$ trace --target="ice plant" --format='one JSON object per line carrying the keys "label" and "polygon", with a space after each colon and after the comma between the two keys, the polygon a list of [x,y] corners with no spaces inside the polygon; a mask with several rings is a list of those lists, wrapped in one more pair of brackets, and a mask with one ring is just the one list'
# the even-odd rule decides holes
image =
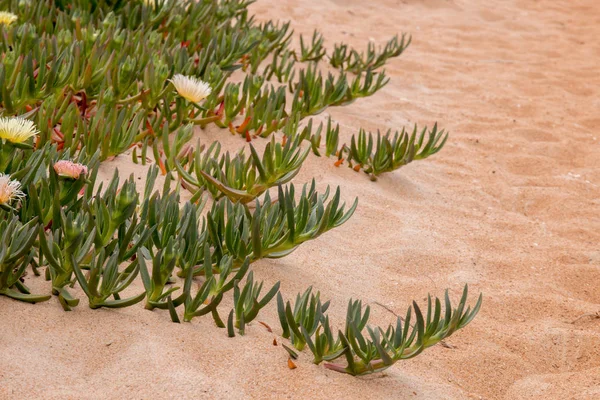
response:
{"label": "ice plant", "polygon": [[300,35],[300,39],[301,55],[298,59],[302,62],[316,61],[317,62],[321,60],[326,54],[326,51],[323,46],[324,39],[321,33],[316,30],[313,33],[312,40],[310,44],[305,44],[304,39],[302,35]]}
{"label": "ice plant", "polygon": [[[209,164],[205,164],[206,170],[198,169],[200,176],[193,177],[188,174],[182,174],[183,179],[192,184],[203,180],[210,186],[214,187],[219,192],[234,202],[239,202],[246,204],[253,201],[270,188],[285,184],[294,178],[299,172],[305,159],[309,155],[310,148],[302,149],[298,140],[289,140],[283,145],[276,142],[274,135],[263,153],[262,160],[254,147],[250,145],[251,155],[246,157],[242,151],[231,157],[228,152],[222,156],[220,160]],[[222,166],[218,170],[215,165]]]}
{"label": "ice plant", "polygon": [[229,276],[233,273],[233,260],[231,256],[225,256],[218,260],[217,274],[213,274],[213,267],[212,254],[207,246],[204,252],[204,257],[202,265],[206,279],[194,294],[192,294],[193,272],[193,268],[188,268],[183,290],[184,316],[184,321],[189,322],[195,317],[199,317],[211,313],[216,325],[220,327],[225,327],[218,313],[217,307],[221,303],[224,294],[230,291],[234,288],[235,282],[240,281],[245,275],[248,270],[251,261],[247,257],[241,266],[233,276]]}
{"label": "ice plant", "polygon": [[138,204],[138,193],[132,176],[118,189],[119,178],[116,172],[107,189],[102,196],[98,195],[92,199],[84,199],[84,208],[89,210],[93,216],[93,224],[96,228],[95,248],[100,248],[122,244],[123,237],[132,238],[138,236],[135,246],[121,246],[119,261],[121,262],[135,255],[138,247],[142,245],[154,230],[155,226],[149,227],[139,221],[139,217],[136,213],[136,208]]}
{"label": "ice plant", "polygon": [[16,200],[20,200],[24,198],[25,194],[21,190],[21,183],[16,180],[11,180],[10,176],[2,173],[0,173],[0,206],[5,207],[10,207],[11,203]]}
{"label": "ice plant", "polygon": [[[428,296],[426,313],[422,312],[415,301],[408,309],[404,318],[398,317],[395,324],[389,325],[386,329],[369,326],[370,306],[363,307],[362,301],[350,300],[348,304],[345,329],[338,331],[337,340],[332,334],[325,305],[321,306],[318,297],[311,296],[310,305],[308,301],[309,290],[302,297],[298,295],[293,311],[289,302],[284,306],[281,296],[277,299],[279,316],[283,331],[283,337],[290,338],[297,349],[303,349],[305,342],[315,357],[314,361],[317,365],[322,361],[333,361],[344,356],[348,366],[331,363],[324,364],[326,368],[339,372],[354,375],[363,375],[383,371],[398,361],[415,357],[427,348],[433,346],[469,324],[480,310],[482,299],[481,294],[473,308],[466,305],[468,297],[468,288],[466,284],[457,307],[453,307],[447,290],[442,304],[440,299]],[[416,320],[412,324],[413,314]]]}
{"label": "ice plant", "polygon": [[31,303],[41,302],[47,300],[52,296],[46,295],[33,295],[21,280],[27,267],[32,261],[34,253],[32,247],[35,241],[38,221],[36,218],[24,225],[19,220],[16,216],[8,221],[4,220],[0,222],[0,244],[2,251],[0,251],[0,295],[8,296],[14,299]]}
{"label": "ice plant", "polygon": [[[357,171],[363,169],[374,182],[380,174],[393,171],[415,160],[425,159],[441,150],[447,141],[448,135],[443,129],[439,130],[436,123],[433,128],[428,131],[427,127],[423,128],[419,134],[416,124],[411,134],[403,128],[401,132],[396,131],[393,136],[390,129],[383,135],[378,131],[375,141],[373,134],[360,129],[358,136],[352,135],[350,148],[344,148],[343,152],[347,154],[349,165]],[[428,140],[425,141],[425,133],[429,133]]]}
{"label": "ice plant", "polygon": [[[68,291],[77,284],[88,298],[90,307],[126,307],[144,301],[147,309],[168,310],[173,321],[179,322],[178,307],[182,306],[184,322],[210,314],[218,327],[225,327],[217,308],[223,303],[234,307],[227,320],[227,335],[242,334],[257,314],[279,291],[279,283],[261,295],[262,286],[249,271],[251,263],[261,258],[279,258],[291,254],[298,246],[344,224],[353,215],[358,202],[345,206],[339,190],[317,193],[315,181],[296,190],[292,184],[309,152],[332,156],[373,178],[439,152],[448,137],[443,130],[406,131],[374,135],[362,130],[345,145],[331,119],[312,133],[312,121],[302,121],[333,106],[341,106],[376,93],[390,81],[383,69],[389,58],[401,55],[411,38],[395,37],[379,49],[372,44],[362,53],[343,43],[324,48],[325,38],[317,31],[294,50],[290,23],[259,22],[247,12],[251,0],[204,1],[142,0],[55,0],[18,2],[20,17],[28,26],[5,29],[0,45],[0,116],[0,157],[0,288],[0,295],[31,302],[47,300],[49,296],[32,296],[22,280],[29,266],[35,275],[44,267],[48,284],[65,311],[80,303]],[[285,336],[291,339],[296,350],[309,347],[317,364],[346,356],[347,367],[328,363],[327,368],[356,375],[381,371],[400,359],[413,357],[469,323],[480,307],[464,311],[466,295],[455,310],[447,299],[443,317],[439,300],[429,301],[427,313],[413,306],[416,323],[410,325],[410,316],[385,330],[367,326],[369,309],[356,300],[349,303],[346,328],[335,336],[326,313],[328,305],[309,289],[291,304],[278,295],[278,310]],[[146,189],[140,194],[133,176],[120,186],[118,172],[110,182],[95,184],[99,162],[116,157],[129,150],[135,162],[157,164],[149,170]],[[221,154],[221,144],[190,147],[194,125],[203,128],[211,123],[249,141],[271,138],[266,146],[255,143],[245,152]],[[144,292],[121,300],[136,278],[143,282]],[[0,11],[0,26],[16,25],[17,16]],[[159,169],[165,177],[162,193],[153,192]],[[194,194],[182,207],[179,188]],[[319,63],[326,59],[337,71],[324,72]],[[215,202],[206,215],[201,211],[210,195]],[[28,194],[17,213],[13,206],[25,196],[21,188]],[[176,283],[175,273],[185,280],[181,290]],[[283,140],[272,135],[283,129]]]}
{"label": "ice plant", "polygon": [[15,22],[18,18],[16,15],[9,12],[4,11],[0,11],[0,25],[3,25],[8,26]]}
{"label": "ice plant", "polygon": [[296,349],[302,350],[307,342],[306,336],[302,333],[302,329],[308,332],[309,339],[316,332],[320,325],[325,313],[329,307],[330,301],[321,304],[319,291],[315,295],[312,291],[312,287],[309,287],[302,295],[298,294],[293,309],[289,301],[284,305],[283,298],[279,292],[277,299],[277,305],[279,318],[283,331],[282,337],[289,338]]}
{"label": "ice plant", "polygon": [[88,172],[87,166],[67,160],[60,160],[54,164],[53,168],[58,175],[60,177],[74,179],[78,179],[82,174],[86,175]]}
{"label": "ice plant", "polygon": [[358,204],[357,200],[348,208],[340,200],[340,191],[337,187],[335,194],[330,198],[330,187],[320,194],[316,190],[314,179],[311,185],[304,185],[297,200],[294,184],[279,188],[277,200],[272,201],[268,191],[261,201],[255,200],[253,214],[240,203],[234,203],[226,197],[214,204],[206,218],[210,241],[214,245],[219,256],[228,254],[233,256],[237,267],[248,256],[252,262],[262,258],[281,258],[291,253],[300,245],[344,224],[353,214]]}
{"label": "ice plant", "polygon": [[[77,262],[73,263],[73,269],[77,279],[82,289],[89,299],[89,307],[95,309],[103,307],[110,308],[120,308],[130,306],[143,300],[146,296],[146,292],[124,299],[120,298],[119,293],[127,288],[135,279],[140,270],[137,261],[133,261],[130,265],[121,272],[119,272],[118,259],[118,253],[116,250],[108,259],[103,248],[98,254],[94,254],[87,277],[83,273]],[[113,299],[109,299],[112,295]]]}
{"label": "ice plant", "polygon": [[[136,258],[139,264],[141,277],[147,294],[146,309],[151,310],[155,308],[166,308],[167,304],[166,299],[175,291],[180,287],[174,287],[166,288],[168,284],[176,264],[176,253],[179,249],[173,245],[172,237],[168,244],[165,248],[158,251],[152,262],[152,269],[150,274],[142,251],[138,249]],[[177,305],[179,305],[179,301],[176,301]]]}
{"label": "ice plant", "polygon": [[[87,192],[88,196],[92,194],[95,186],[98,163],[98,154],[86,161],[86,173],[81,173],[77,179],[60,176],[54,166],[63,164],[59,161],[55,161],[56,155],[53,150],[43,157],[43,164],[35,163],[34,157],[30,157],[28,165],[32,167],[26,176],[22,180],[23,186],[27,188],[27,194],[28,198],[27,205],[40,219],[40,223],[47,227],[52,221],[54,227],[58,227],[60,210],[67,212],[79,202],[83,194]],[[44,154],[44,151],[34,151],[33,154]],[[70,157],[69,152],[64,152],[63,157]],[[18,150],[23,153],[27,153],[27,150]],[[75,160],[83,156],[80,154]],[[30,184],[33,179],[35,184]]]}
{"label": "ice plant", "polygon": [[194,77],[190,77],[180,74],[176,74],[170,81],[173,85],[180,96],[193,103],[198,103],[208,97],[211,93],[211,88],[208,83]]}
{"label": "ice plant", "polygon": [[36,135],[38,132],[33,122],[27,119],[20,117],[0,117],[0,138],[14,144],[20,144],[25,142],[30,138]]}
{"label": "ice plant", "polygon": [[279,291],[280,282],[277,282],[260,300],[259,297],[263,286],[263,282],[258,283],[254,283],[253,272],[250,272],[247,277],[245,286],[240,290],[237,279],[234,283],[234,309],[236,320],[235,325],[238,329],[240,334],[244,336],[245,330],[245,325],[255,319],[261,309],[265,307]]}
{"label": "ice plant", "polygon": [[52,281],[52,293],[57,296],[60,303],[65,311],[69,311],[79,304],[79,299],[73,298],[67,289],[73,278],[74,264],[81,263],[90,255],[95,235],[94,230],[88,231],[90,216],[80,211],[78,215],[59,213],[55,217],[60,220],[52,223],[55,228],[55,233],[46,233],[43,226],[39,229],[40,254],[42,253],[48,265],[46,272],[47,279]]}

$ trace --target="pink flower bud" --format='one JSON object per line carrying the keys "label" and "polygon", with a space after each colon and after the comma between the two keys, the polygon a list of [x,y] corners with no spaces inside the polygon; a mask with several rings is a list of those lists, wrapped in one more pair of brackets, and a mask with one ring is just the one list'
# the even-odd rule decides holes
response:
{"label": "pink flower bud", "polygon": [[88,170],[86,166],[81,164],[66,160],[60,160],[54,164],[54,169],[57,174],[61,177],[74,179],[78,179],[82,173],[87,175]]}

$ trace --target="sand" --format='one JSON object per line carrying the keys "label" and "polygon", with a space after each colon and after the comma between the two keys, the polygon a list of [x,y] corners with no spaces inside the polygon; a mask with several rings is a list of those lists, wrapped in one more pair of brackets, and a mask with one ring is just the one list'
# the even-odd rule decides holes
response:
{"label": "sand", "polygon": [[[345,200],[361,199],[357,213],[346,225],[306,244],[286,259],[257,262],[253,267],[257,277],[271,284],[280,279],[287,298],[311,285],[332,301],[331,317],[341,324],[348,298],[359,298],[373,306],[373,323],[388,323],[395,318],[376,302],[402,314],[412,299],[423,302],[428,292],[440,296],[447,287],[455,300],[467,282],[473,294],[484,292],[484,305],[475,322],[446,341],[452,348],[435,346],[413,360],[399,363],[382,374],[357,379],[313,365],[309,353],[302,353],[294,371],[287,368],[285,350],[271,344],[280,332],[273,303],[258,318],[274,328],[273,334],[255,322],[247,329],[247,336],[230,339],[207,318],[181,325],[171,323],[166,312],[148,312],[140,305],[121,310],[91,310],[84,305],[66,314],[55,300],[31,306],[0,297],[0,398],[228,398],[513,399],[600,399],[600,319],[581,315],[600,311],[600,151],[596,126],[600,124],[599,99],[600,16],[596,0],[522,1],[408,0],[403,1],[309,0],[259,0],[251,9],[262,19],[289,19],[297,33],[311,34],[314,27],[322,30],[330,47],[335,40],[363,47],[370,38],[379,44],[400,30],[413,33],[413,43],[404,55],[387,66],[392,82],[378,94],[347,107],[327,110],[340,125],[344,141],[361,126],[372,130],[438,122],[452,133],[446,148],[435,157],[382,177],[376,184],[347,168],[334,168],[331,159],[310,157],[295,182],[302,183],[315,176],[320,186],[341,185]],[[219,138],[230,147],[245,144],[225,131],[211,129],[197,134],[209,141]],[[125,155],[101,167],[107,177],[114,167],[143,176]],[[28,276],[27,283],[36,289],[48,290],[47,282]]]}

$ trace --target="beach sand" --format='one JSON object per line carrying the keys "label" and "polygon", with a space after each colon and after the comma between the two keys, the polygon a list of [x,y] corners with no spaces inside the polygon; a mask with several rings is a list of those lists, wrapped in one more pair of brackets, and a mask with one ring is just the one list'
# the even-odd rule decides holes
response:
{"label": "beach sand", "polygon": [[[339,40],[363,49],[370,39],[380,44],[402,30],[413,35],[412,44],[403,55],[385,66],[392,82],[374,96],[341,108],[330,108],[317,121],[329,115],[340,124],[344,142],[361,127],[371,130],[438,124],[452,134],[441,153],[370,182],[366,175],[333,165],[333,159],[310,157],[294,182],[301,184],[315,177],[320,188],[340,185],[345,201],[360,200],[356,213],[345,225],[301,246],[295,253],[281,260],[263,260],[253,265],[256,277],[270,284],[281,280],[281,291],[287,299],[311,285],[332,303],[330,315],[338,328],[344,321],[347,300],[354,297],[372,305],[372,323],[386,324],[395,321],[390,310],[403,315],[413,299],[424,305],[428,293],[441,297],[447,287],[454,301],[468,282],[474,303],[479,292],[484,294],[483,308],[473,323],[447,340],[449,347],[434,346],[415,359],[398,363],[383,373],[357,379],[312,364],[310,352],[302,352],[294,370],[287,368],[287,352],[272,341],[283,342],[273,302],[257,318],[274,328],[272,334],[255,321],[247,329],[247,336],[231,339],[208,318],[180,324],[171,323],[167,312],[144,310],[142,304],[119,310],[89,310],[85,300],[73,312],[63,312],[56,299],[34,306],[0,297],[0,398],[95,399],[204,398],[401,399],[600,399],[600,319],[584,315],[600,311],[600,133],[600,67],[600,15],[596,0],[533,1],[395,0],[366,1],[348,0],[260,0],[250,8],[259,20],[291,20],[296,34],[311,35],[314,28],[323,31],[328,49]],[[124,177],[133,171],[142,183],[145,172],[125,154],[102,166],[103,177],[108,177],[117,166]],[[232,149],[246,144],[225,130],[211,129],[197,133],[206,143],[218,139]],[[26,283],[39,291],[48,292],[48,283],[29,274]],[[140,292],[139,281],[129,292]]]}

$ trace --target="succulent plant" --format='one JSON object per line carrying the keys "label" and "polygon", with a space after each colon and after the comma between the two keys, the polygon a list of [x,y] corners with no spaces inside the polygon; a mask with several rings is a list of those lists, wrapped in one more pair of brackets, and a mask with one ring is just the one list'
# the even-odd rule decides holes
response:
{"label": "succulent plant", "polygon": [[52,282],[52,293],[57,296],[64,310],[68,311],[79,304],[79,300],[72,297],[66,287],[72,283],[75,264],[81,264],[89,260],[94,242],[95,234],[95,227],[89,233],[87,230],[90,224],[90,216],[84,213],[76,215],[71,212],[67,214],[60,212],[59,217],[61,221],[60,228],[46,234],[45,228],[39,227],[40,257],[40,266],[43,259],[48,263],[47,276]]}
{"label": "succulent plant", "polygon": [[318,62],[327,54],[323,46],[324,40],[323,35],[316,30],[313,33],[310,45],[306,44],[302,35],[300,35],[300,57],[298,57],[299,61],[303,62],[307,62],[311,61]]}
{"label": "succulent plant", "polygon": [[351,55],[351,51],[347,44],[341,43],[336,43],[330,56],[329,57],[329,61],[331,65],[335,68],[339,68],[339,69],[343,70],[344,64],[349,63]]}
{"label": "succulent plant", "polygon": [[375,73],[371,69],[367,69],[364,73],[364,80],[363,77],[363,73],[361,72],[355,77],[349,87],[348,93],[345,99],[341,104],[344,105],[349,104],[359,98],[371,96],[384,87],[389,82],[389,78],[385,75],[385,70]]}
{"label": "succulent plant", "polygon": [[[234,262],[234,269],[236,269],[248,258],[252,261],[257,260],[252,255],[252,241],[250,235],[251,220],[245,208],[239,203],[233,203],[225,198],[215,203],[206,216],[206,226],[208,234],[208,242],[213,246],[215,257],[218,260],[228,255],[231,256]],[[203,274],[205,269],[201,268],[194,274]]]}
{"label": "succulent plant", "polygon": [[284,124],[287,114],[285,110],[286,102],[286,94],[285,87],[276,88],[273,86],[267,86],[257,95],[252,103],[247,106],[244,122],[231,131],[237,133],[243,136],[249,143],[252,139],[252,136],[257,137],[257,136],[266,137],[279,129]]}
{"label": "succulent plant", "polygon": [[[50,299],[50,295],[31,295],[22,280],[28,265],[37,276],[45,266],[46,277],[64,310],[70,310],[80,303],[68,290],[79,283],[92,309],[126,307],[144,301],[147,309],[167,309],[173,322],[180,322],[178,308],[183,305],[183,321],[211,313],[217,327],[227,327],[227,335],[244,334],[247,325],[278,293],[278,309],[285,337],[290,337],[296,350],[309,346],[316,364],[346,356],[347,367],[327,363],[329,369],[358,375],[382,370],[400,359],[412,357],[468,324],[480,309],[480,300],[472,310],[465,310],[466,290],[458,307],[453,310],[446,294],[444,318],[439,300],[429,301],[426,319],[414,303],[416,323],[410,327],[411,309],[402,327],[401,321],[385,330],[368,327],[369,308],[353,300],[349,304],[346,328],[334,337],[325,304],[310,289],[298,296],[294,305],[284,303],[277,283],[261,297],[263,284],[255,281],[249,265],[258,259],[285,257],[302,244],[344,224],[355,212],[357,200],[348,208],[342,202],[339,188],[318,193],[314,180],[297,191],[293,183],[310,151],[319,156],[324,135],[324,154],[359,170],[363,169],[371,178],[439,152],[448,137],[436,124],[425,141],[426,130],[373,136],[361,130],[348,145],[340,144],[340,128],[329,120],[314,129],[311,116],[374,94],[389,82],[383,67],[389,59],[400,55],[410,43],[410,37],[396,36],[379,49],[371,42],[363,53],[342,44],[335,44],[328,61],[338,70],[324,75],[317,65],[326,55],[323,36],[316,30],[308,41],[301,36],[299,49],[293,50],[290,22],[257,22],[247,11],[252,0],[201,1],[139,0],[80,0],[28,1],[0,0],[3,16],[0,43],[0,294],[33,303]],[[222,153],[220,144],[190,146],[195,127],[203,129],[211,123],[249,141],[271,137],[262,155],[252,143],[248,152]],[[133,175],[120,184],[118,170],[107,184],[95,182],[100,163],[130,151],[134,163],[150,164],[144,190],[138,193]],[[233,308],[224,324],[217,309],[228,292],[233,292]],[[145,292],[126,298],[120,298],[140,273]],[[165,177],[161,192],[154,189],[159,172]],[[180,189],[191,191],[192,197],[182,205]],[[214,202],[205,216],[203,210],[210,194]],[[174,273],[185,280],[180,291]],[[282,143],[273,134],[283,130]]]}
{"label": "succulent plant", "polygon": [[[323,111],[326,107],[345,104],[378,91],[388,80],[383,72],[374,72],[390,58],[400,55],[410,43],[410,38],[396,36],[378,51],[371,42],[364,54],[343,45],[335,45],[331,63],[358,75],[351,80],[344,72],[324,78],[315,65],[325,55],[323,35],[315,31],[309,44],[301,35],[299,61],[312,63],[308,68],[298,69],[294,64],[294,53],[289,46],[292,33],[289,23],[257,23],[247,16],[247,1],[236,1],[214,4],[202,2],[181,4],[170,2],[120,2],[117,8],[104,1],[90,0],[78,2],[56,2],[47,7],[28,5],[18,7],[32,24],[12,24],[0,44],[0,49],[6,56],[0,70],[0,83],[4,82],[0,102],[9,113],[26,113],[37,123],[39,130],[38,145],[52,143],[75,154],[79,149],[90,158],[97,150],[101,160],[113,157],[141,143],[144,150],[161,142],[168,142],[168,136],[185,126],[214,124],[227,128],[249,140],[254,136],[266,137],[285,125],[290,116],[300,113],[303,118]],[[288,116],[283,87],[264,85],[265,81],[275,76],[281,82],[288,82],[294,99]],[[162,166],[164,173],[176,167],[174,160],[179,154],[180,147],[176,146]],[[240,68],[246,72],[243,86],[229,81],[232,72]],[[185,93],[202,83],[203,105]],[[271,53],[272,61],[261,74],[258,67]],[[231,123],[244,112],[242,123],[235,127]],[[60,23],[48,25],[47,20],[56,20]],[[195,20],[201,20],[202,24],[190,24]]]}
{"label": "succulent plant", "polygon": [[218,313],[217,307],[221,303],[224,294],[233,289],[236,281],[238,281],[244,277],[249,267],[249,259],[245,260],[237,271],[234,276],[230,277],[233,272],[233,258],[230,256],[223,256],[217,263],[218,274],[213,274],[213,265],[212,254],[207,244],[204,253],[204,260],[202,265],[204,270],[205,280],[194,295],[192,295],[192,287],[194,272],[192,268],[188,269],[185,281],[183,293],[184,313],[184,321],[189,322],[195,317],[201,316],[211,313],[215,322],[218,327],[225,327]]}
{"label": "succulent plant", "polygon": [[0,220],[0,243],[1,247],[0,256],[0,294],[21,301],[32,303],[42,302],[50,299],[51,295],[35,295],[30,293],[30,291],[22,281],[27,266],[32,262],[35,252],[31,249],[37,235],[38,220],[34,218],[26,224],[22,224],[17,217],[13,217],[8,220]]}
{"label": "succulent plant", "polygon": [[279,83],[286,83],[295,77],[295,71],[294,67],[296,62],[295,55],[292,51],[286,50],[284,51],[276,50],[273,55],[271,64],[267,65],[264,72],[265,79],[270,80],[274,77],[276,77]]}
{"label": "succulent plant", "polygon": [[302,295],[298,294],[293,307],[289,301],[285,304],[280,292],[277,297],[277,302],[279,319],[283,330],[283,338],[289,338],[296,349],[301,350],[305,347],[308,338],[315,334],[323,321],[324,315],[329,306],[330,302],[321,303],[320,296],[320,292],[312,294],[312,287],[309,287]]}
{"label": "succulent plant", "polygon": [[[348,155],[349,166],[357,170],[362,169],[370,176],[371,180],[376,180],[380,174],[395,170],[415,160],[424,159],[440,151],[449,136],[444,130],[438,130],[437,123],[429,132],[426,127],[418,134],[416,125],[410,135],[404,128],[401,132],[396,131],[392,137],[391,130],[382,136],[378,131],[376,141],[372,134],[361,129],[357,136],[352,137],[350,149],[345,149]],[[424,141],[426,132],[429,140]]]}
{"label": "succulent plant", "polygon": [[240,203],[234,204],[225,199],[215,204],[207,216],[207,225],[210,241],[219,255],[232,255],[237,266],[248,256],[252,262],[261,258],[279,258],[291,253],[301,244],[345,223],[352,216],[357,205],[357,200],[347,211],[344,204],[340,204],[340,192],[338,188],[333,198],[329,200],[329,187],[322,195],[316,192],[315,181],[310,186],[304,185],[299,200],[295,198],[295,187],[290,185],[284,189],[280,185],[277,200],[272,202],[270,195],[266,194],[262,202],[256,201],[254,212],[250,214]]}
{"label": "succulent plant", "polygon": [[[271,53],[279,49],[288,47],[293,32],[290,29],[290,22],[281,23],[277,22],[267,21],[252,29],[249,37],[253,38],[258,36],[263,38],[262,42],[252,47],[252,51],[249,57],[250,70],[252,74],[256,74],[260,63]],[[247,6],[247,2],[243,5]]]}
{"label": "succulent plant", "polygon": [[407,34],[402,34],[400,38],[398,34],[388,41],[385,46],[377,51],[375,44],[373,42],[369,42],[366,52],[359,52],[350,48],[345,44],[335,44],[334,49],[330,58],[330,63],[333,67],[359,74],[364,71],[377,69],[385,64],[388,59],[401,55],[411,43],[411,36],[407,38]]}
{"label": "succulent plant", "polygon": [[[465,285],[459,304],[454,309],[446,290],[444,301],[444,311],[443,316],[441,301],[428,296],[427,311],[425,316],[415,301],[408,310],[405,318],[398,317],[395,325],[391,325],[386,329],[369,326],[370,306],[363,307],[362,301],[352,300],[348,301],[345,329],[334,336],[326,313],[330,302],[321,303],[319,292],[312,294],[312,287],[306,290],[302,295],[298,294],[293,307],[289,300],[286,304],[281,294],[277,295],[277,305],[283,338],[289,338],[296,349],[302,350],[307,344],[314,357],[313,363],[317,364],[328,361],[325,367],[332,370],[353,375],[363,375],[382,371],[400,360],[415,357],[425,349],[438,343],[470,323],[480,310],[482,299],[481,295],[472,309],[466,306],[469,287]],[[343,356],[347,361],[346,367],[331,362]],[[411,325],[413,308],[416,321]]]}
{"label": "succulent plant", "polygon": [[[29,185],[28,192],[30,200],[25,213],[39,216],[44,226],[59,228],[61,220],[60,216],[61,210],[66,212],[77,209],[81,206],[82,198],[81,193],[86,190],[90,194],[96,178],[98,165],[98,153],[89,160],[88,166],[66,159],[51,161],[47,165],[48,173],[43,173]],[[70,155],[67,150],[65,156]]]}
{"label": "succulent plant", "polygon": [[89,125],[81,124],[81,131],[82,141],[85,148],[91,150],[100,149],[101,159],[103,160],[117,155],[129,149],[135,142],[136,136],[142,126],[143,120],[145,116],[138,105],[130,107],[123,107],[119,109],[102,105],[99,107],[94,116],[90,118]]}
{"label": "succulent plant", "polygon": [[[134,280],[139,272],[139,267],[137,259],[131,262],[129,266],[122,271],[119,271],[119,254],[116,249],[111,256],[107,258],[104,248],[97,253],[93,255],[89,268],[88,276],[86,277],[77,262],[71,257],[74,271],[78,282],[82,289],[89,299],[89,307],[95,309],[103,307],[110,308],[121,308],[130,306],[143,300],[147,292],[143,292],[138,295],[123,299],[121,299],[119,293],[126,289]],[[109,299],[112,295],[113,299]]]}
{"label": "succulent plant", "polygon": [[294,95],[291,114],[300,113],[303,118],[311,115],[315,115],[321,113],[328,107],[344,103],[348,94],[349,88],[346,75],[342,74],[336,78],[330,73],[325,79],[317,67],[313,62],[308,68],[299,70],[298,81],[289,83],[290,90]]}
{"label": "succulent plant", "polygon": [[346,347],[342,342],[339,336],[335,338],[329,320],[329,316],[325,315],[321,320],[314,333],[314,335],[310,332],[302,325],[300,326],[301,332],[307,345],[314,356],[313,363],[315,364],[319,364],[323,361],[332,361],[340,357],[346,351]]}
{"label": "succulent plant", "polygon": [[116,172],[103,194],[101,183],[98,188],[96,195],[91,199],[84,199],[82,208],[92,216],[91,220],[95,229],[95,235],[94,244],[96,249],[105,249],[107,253],[112,253],[114,248],[118,249],[118,261],[122,262],[131,258],[136,254],[137,249],[145,243],[155,230],[157,225],[147,226],[146,221],[140,220],[136,212],[139,200],[139,195],[136,189],[133,175],[118,189],[119,179]]}
{"label": "succulent plant", "polygon": [[222,165],[219,169],[213,168],[207,172],[200,170],[201,175],[206,182],[216,188],[233,202],[240,202],[244,204],[253,201],[271,187],[286,184],[296,176],[308,154],[310,149],[301,149],[298,141],[289,140],[283,145],[276,142],[273,136],[271,140],[267,145],[261,159],[254,147],[250,145],[251,154],[250,158],[245,158],[243,153],[239,153],[232,158],[227,154],[220,160]]}
{"label": "succulent plant", "polygon": [[[320,147],[322,139],[322,135],[324,124],[320,124],[313,134],[313,121],[311,118],[300,133],[296,134],[298,123],[290,120],[284,129],[284,133],[293,138],[297,137],[301,140],[306,140],[310,142],[313,153],[318,156],[321,156],[321,152]],[[339,142],[339,135],[340,129],[339,124],[334,125],[330,116],[327,121],[327,124],[325,132],[325,156],[329,157],[338,154]]]}
{"label": "succulent plant", "polygon": [[316,193],[315,181],[313,180],[310,186],[304,185],[297,201],[294,184],[284,188],[280,186],[278,192],[278,198],[276,202],[271,202],[270,197],[266,196],[262,204],[257,202],[253,217],[252,226],[253,256],[258,257],[278,258],[289,254],[304,242],[314,239],[331,229],[341,226],[352,216],[358,204],[358,198],[346,211],[344,203],[340,204],[340,194],[339,186],[332,198],[328,202],[329,194],[329,186],[323,194]]}
{"label": "succulent plant", "polygon": [[176,253],[179,249],[173,244],[172,238],[165,247],[159,250],[152,260],[152,274],[150,274],[142,251],[138,249],[136,260],[138,261],[140,273],[146,292],[146,303],[145,308],[151,310],[154,308],[168,308],[168,304],[167,299],[180,287],[170,287],[165,291],[166,286],[171,282],[171,278],[177,261]]}
{"label": "succulent plant", "polygon": [[210,192],[214,198],[218,198],[219,192],[215,186],[208,185],[202,172],[213,174],[217,174],[218,163],[221,147],[220,143],[214,142],[205,150],[198,140],[198,144],[195,152],[181,159],[174,161],[176,168],[183,182],[184,187],[194,194],[193,200],[197,198],[206,190]]}
{"label": "succulent plant", "polygon": [[244,287],[240,290],[237,279],[234,283],[234,298],[235,326],[242,336],[245,332],[245,325],[249,323],[255,319],[261,309],[265,307],[273,298],[279,292],[280,282],[277,282],[260,300],[259,297],[263,286],[263,282],[258,283],[254,283],[253,272],[249,272]]}
{"label": "succulent plant", "polygon": [[[480,310],[482,299],[481,294],[473,308],[467,306],[468,288],[465,284],[462,296],[457,306],[453,308],[447,290],[444,299],[444,311],[443,315],[441,301],[437,298],[433,301],[430,295],[425,316],[415,301],[408,310],[404,319],[398,317],[395,325],[391,325],[386,329],[368,326],[369,312],[368,305],[364,310],[361,301],[349,301],[347,314],[345,331],[338,331],[339,341],[344,348],[344,352],[334,351],[328,360],[333,360],[335,356],[340,357],[344,355],[347,363],[346,367],[331,363],[325,364],[326,368],[353,375],[363,375],[383,371],[398,361],[415,357],[425,349],[434,345],[470,323]],[[335,350],[337,342],[332,341],[332,336],[325,336],[327,339],[318,339],[314,341],[321,340]],[[320,359],[322,352],[317,346],[310,346],[316,348],[315,359]],[[413,308],[416,321],[411,325]],[[367,335],[363,333],[366,327]]]}

